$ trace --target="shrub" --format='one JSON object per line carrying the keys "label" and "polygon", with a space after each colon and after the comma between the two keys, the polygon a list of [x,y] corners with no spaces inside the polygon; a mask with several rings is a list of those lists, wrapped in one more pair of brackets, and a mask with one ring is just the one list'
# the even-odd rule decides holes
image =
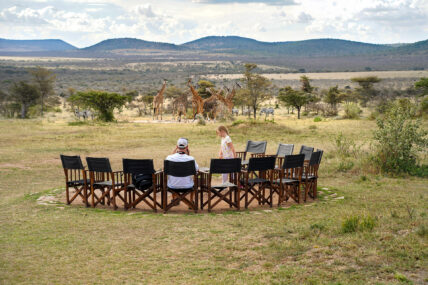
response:
{"label": "shrub", "polygon": [[344,114],[343,118],[348,119],[358,119],[362,111],[358,106],[356,103],[345,104],[344,110],[345,114]]}
{"label": "shrub", "polygon": [[360,150],[360,147],[356,145],[356,143],[351,139],[345,137],[341,131],[334,139],[335,151],[339,156],[343,158],[345,157],[356,156]]}
{"label": "shrub", "polygon": [[203,116],[199,114],[197,116],[196,114],[197,125],[205,126],[206,124],[206,122]]}
{"label": "shrub", "polygon": [[354,162],[353,162],[349,160],[342,160],[339,164],[337,168],[337,171],[344,172],[346,172],[350,170],[354,167]]}
{"label": "shrub", "polygon": [[351,233],[359,231],[371,231],[374,229],[376,222],[375,224],[375,219],[368,215],[368,216],[361,218],[359,216],[355,216],[349,217],[344,220],[342,224],[342,228],[341,228],[343,233]]}
{"label": "shrub", "polygon": [[114,120],[114,116],[113,112],[115,108],[121,110],[124,105],[132,99],[130,96],[121,95],[116,93],[112,93],[101,91],[89,91],[87,92],[79,92],[70,96],[69,100],[74,104],[95,109],[97,111],[99,119],[103,121],[109,122]]}
{"label": "shrub", "polygon": [[314,122],[318,122],[322,121],[322,118],[318,116],[314,118]]}
{"label": "shrub", "polygon": [[365,230],[372,231],[375,226],[375,219],[373,218],[369,215],[369,216],[364,217],[361,222],[359,226],[361,230]]}
{"label": "shrub", "polygon": [[418,110],[418,115],[421,116],[427,116],[428,114],[428,97],[425,97],[421,102],[419,107]]}
{"label": "shrub", "polygon": [[311,130],[316,130],[317,128],[317,126],[315,125],[310,125],[309,128]]}
{"label": "shrub", "polygon": [[418,151],[422,151],[426,152],[428,144],[428,131],[420,129],[421,123],[411,119],[412,115],[411,111],[407,106],[403,106],[400,102],[395,102],[385,114],[382,118],[377,119],[377,125],[378,129],[374,132],[374,138],[377,142],[372,159],[381,172],[394,174],[403,173],[411,173],[417,166]]}
{"label": "shrub", "polygon": [[358,216],[353,216],[355,217],[350,217],[346,219],[345,220],[342,224],[342,232],[345,233],[350,233],[355,232],[358,230],[359,218]]}

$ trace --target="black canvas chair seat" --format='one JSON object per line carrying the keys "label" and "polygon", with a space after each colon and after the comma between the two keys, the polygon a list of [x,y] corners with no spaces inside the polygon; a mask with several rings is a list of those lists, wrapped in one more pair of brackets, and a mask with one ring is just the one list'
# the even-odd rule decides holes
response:
{"label": "black canvas chair seat", "polygon": [[[100,182],[94,182],[94,186],[112,186],[112,181],[102,181]],[[115,187],[125,186],[124,185],[124,183],[115,183]]]}
{"label": "black canvas chair seat", "polygon": [[168,190],[179,193],[183,193],[191,191],[195,190],[194,189],[193,187],[191,188],[172,188],[168,187],[167,186]]}
{"label": "black canvas chair seat", "polygon": [[[282,181],[282,183],[287,184],[289,184],[299,182],[299,181],[300,180],[296,179],[283,178]],[[281,179],[277,179],[273,181],[275,182],[273,183],[275,183],[279,184],[281,181]]]}
{"label": "black canvas chair seat", "polygon": [[[85,180],[81,179],[81,180],[68,181],[67,184],[67,185],[71,187],[76,186],[80,186],[84,184],[85,184]],[[86,183],[88,184],[90,183],[90,179],[86,179]]]}
{"label": "black canvas chair seat", "polygon": [[252,184],[261,183],[269,182],[269,179],[259,178],[252,178],[254,179],[250,179],[249,178],[248,183]]}
{"label": "black canvas chair seat", "polygon": [[214,188],[219,188],[219,189],[223,188],[232,187],[237,187],[237,185],[233,183],[227,182],[221,184],[219,185],[215,185],[211,187]]}

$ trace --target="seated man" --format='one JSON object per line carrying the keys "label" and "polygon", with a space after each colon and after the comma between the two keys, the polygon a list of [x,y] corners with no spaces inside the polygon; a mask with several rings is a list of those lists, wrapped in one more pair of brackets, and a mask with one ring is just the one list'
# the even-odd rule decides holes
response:
{"label": "seated man", "polygon": [[[172,155],[170,155],[165,159],[174,162],[182,162],[191,161],[191,160],[195,161],[195,167],[198,171],[198,165],[193,157],[189,155],[188,140],[184,138],[181,138],[177,140],[177,145]],[[193,176],[181,177],[175,177],[168,175],[167,187],[174,189],[185,189],[192,188],[194,185]]]}

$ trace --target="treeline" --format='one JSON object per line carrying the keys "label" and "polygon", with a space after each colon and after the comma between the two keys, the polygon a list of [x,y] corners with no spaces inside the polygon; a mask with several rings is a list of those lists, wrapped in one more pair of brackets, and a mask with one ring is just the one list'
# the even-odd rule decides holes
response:
{"label": "treeline", "polygon": [[56,79],[56,75],[48,69],[37,67],[28,70],[32,79],[27,81],[23,80],[15,82],[14,81],[9,90],[4,91],[0,90],[0,114],[5,117],[12,118],[14,117],[27,118],[30,112],[34,115],[38,115],[43,116],[45,112],[51,110],[60,103],[59,97],[54,94],[54,84]]}

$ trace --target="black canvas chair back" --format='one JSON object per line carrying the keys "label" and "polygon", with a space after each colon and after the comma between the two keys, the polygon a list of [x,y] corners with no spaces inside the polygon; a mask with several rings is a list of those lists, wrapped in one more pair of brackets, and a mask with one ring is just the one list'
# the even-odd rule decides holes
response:
{"label": "black canvas chair back", "polygon": [[303,167],[305,156],[304,154],[299,154],[295,155],[290,155],[286,156],[284,160],[283,169],[291,169],[301,167]]}
{"label": "black canvas chair back", "polygon": [[152,159],[125,159],[124,157],[123,162],[123,171],[124,173],[133,174],[151,174],[155,173],[153,161]]}
{"label": "black canvas chair back", "polygon": [[256,171],[263,171],[270,170],[275,168],[275,162],[276,158],[272,156],[268,156],[270,157],[262,157],[254,158],[250,158],[249,163],[248,170],[249,172]]}
{"label": "black canvas chair back", "polygon": [[309,163],[309,167],[310,166],[318,165],[320,161],[320,159],[322,152],[320,151],[315,151],[317,152],[313,152],[310,159]]}
{"label": "black canvas chair back", "polygon": [[278,157],[283,157],[287,155],[292,155],[294,148],[294,144],[284,144],[280,143],[278,147],[278,149],[276,155]]}
{"label": "black canvas chair back", "polygon": [[210,168],[210,173],[220,174],[240,172],[241,168],[241,159],[237,158],[233,159],[211,159]]}
{"label": "black canvas chair back", "polygon": [[66,169],[71,169],[82,170],[84,169],[80,156],[74,156],[60,155],[61,160],[63,168]]}
{"label": "black canvas chair back", "polygon": [[321,161],[323,154],[324,151],[320,149],[317,149],[318,152],[321,152],[319,157],[318,166],[321,162]]}
{"label": "black canvas chair back", "polygon": [[98,172],[107,172],[111,173],[112,171],[109,159],[107,158],[101,158],[87,157],[86,159],[88,166],[89,171]]}
{"label": "black canvas chair back", "polygon": [[[135,208],[139,203],[143,202],[156,212],[158,207],[162,207],[160,203],[157,202],[156,195],[161,189],[161,182],[162,178],[161,173],[155,174],[154,164],[152,159],[129,159],[123,158],[123,171],[125,179],[125,195],[129,204],[129,208]],[[129,197],[126,197],[127,193]]]}
{"label": "black canvas chair back", "polygon": [[184,177],[189,176],[197,174],[196,173],[195,161],[191,160],[192,161],[182,162],[175,162],[167,160],[165,160],[164,163],[164,173],[165,175],[169,175],[177,177]]}
{"label": "black canvas chair back", "polygon": [[302,144],[299,154],[304,154],[305,156],[305,160],[310,160],[312,153],[314,150],[314,148],[312,147],[310,147],[303,145]]}
{"label": "black canvas chair back", "polygon": [[265,153],[267,145],[267,142],[265,141],[254,141],[248,140],[247,143],[245,152],[255,153],[256,154]]}
{"label": "black canvas chair back", "polygon": [[[196,213],[198,209],[198,190],[195,161],[193,160],[188,161],[184,162],[175,162],[167,160],[164,160],[164,173],[163,177],[164,181],[162,195],[162,207],[165,214],[168,210],[177,205],[182,201],[190,208]],[[193,176],[194,184],[192,188],[186,189],[174,189],[167,187],[167,176],[182,177]],[[168,201],[167,191],[168,192],[172,193],[172,199]]]}

